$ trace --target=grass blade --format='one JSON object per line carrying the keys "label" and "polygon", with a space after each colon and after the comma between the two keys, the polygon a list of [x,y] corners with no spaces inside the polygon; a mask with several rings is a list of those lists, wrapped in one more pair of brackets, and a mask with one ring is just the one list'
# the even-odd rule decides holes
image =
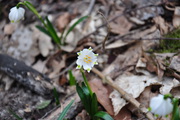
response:
{"label": "grass blade", "polygon": [[60,103],[59,96],[57,92],[56,88],[53,89],[53,94],[55,99],[56,105],[59,105]]}
{"label": "grass blade", "polygon": [[98,105],[97,98],[95,93],[92,94],[91,103],[91,112],[93,116],[98,112]]}
{"label": "grass blade", "polygon": [[51,37],[51,36],[47,30],[43,27],[38,25],[36,25],[36,28],[40,30],[42,32]]}
{"label": "grass blade", "polygon": [[65,35],[64,40],[66,40],[66,38],[68,35],[76,26],[77,25],[84,20],[88,18],[88,16],[84,16],[79,19],[70,27]]}
{"label": "grass blade", "polygon": [[69,77],[70,81],[69,80],[70,86],[72,86],[76,84],[76,81],[74,75],[72,74],[72,70],[69,70],[68,73],[69,73]]}
{"label": "grass blade", "polygon": [[19,117],[15,112],[10,109],[8,109],[9,113],[13,115],[17,120],[23,120],[23,118]]}
{"label": "grass blade", "polygon": [[60,115],[57,120],[63,120],[66,114],[72,105],[74,101],[73,99],[64,109]]}
{"label": "grass blade", "polygon": [[95,116],[105,120],[114,120],[110,115],[105,112],[101,111],[100,111],[96,113]]}
{"label": "grass blade", "polygon": [[84,106],[84,107],[89,114],[91,112],[90,109],[91,104],[90,104],[89,100],[90,96],[86,95],[82,88],[77,84],[76,85],[76,90]]}
{"label": "grass blade", "polygon": [[49,20],[48,17],[45,17],[46,23],[47,21],[47,27],[49,28],[47,28],[51,36],[55,42],[55,43],[59,44],[60,43],[61,44],[60,38],[58,36],[52,24]]}

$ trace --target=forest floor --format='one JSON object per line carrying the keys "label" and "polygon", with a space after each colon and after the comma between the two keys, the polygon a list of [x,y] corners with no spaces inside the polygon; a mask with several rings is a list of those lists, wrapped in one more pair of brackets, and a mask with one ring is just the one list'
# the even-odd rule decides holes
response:
{"label": "forest floor", "polygon": [[[64,44],[59,47],[51,38],[37,29],[35,25],[41,25],[40,21],[33,13],[23,6],[26,10],[24,20],[14,23],[10,23],[8,16],[11,7],[16,5],[19,1],[14,1],[0,0],[0,76],[0,120],[15,120],[14,113],[26,120],[36,120],[40,119],[49,120],[55,120],[62,110],[72,99],[76,100],[67,114],[66,119],[77,120],[86,120],[90,119],[87,113],[84,109],[79,97],[76,91],[76,87],[70,85],[68,71],[71,70],[79,84],[83,80],[80,71],[76,69],[77,52],[90,47],[98,54],[98,65],[93,66],[103,75],[110,77],[114,83],[138,101],[142,105],[148,108],[150,99],[159,94],[166,94],[170,93],[175,97],[180,98],[180,9],[178,0],[171,1],[167,0],[83,0],[29,0],[35,7],[41,16],[47,16],[54,26],[60,36],[63,31],[68,29],[75,21],[84,16],[90,16],[78,24],[70,33],[67,37]],[[86,73],[92,91],[96,93],[99,104],[99,109],[108,113],[116,120],[147,120],[148,118],[134,106],[129,101],[124,99],[111,85],[103,82],[96,70],[92,70],[90,73]],[[42,75],[39,79],[44,81],[44,74],[50,80],[48,88],[43,88],[44,82],[30,82],[22,81],[11,74],[20,74],[17,70],[25,71],[26,69]],[[56,106],[56,101],[54,97],[52,86],[56,88],[59,96],[60,106]],[[13,61],[18,61],[17,67],[11,68],[15,73],[4,71],[3,67],[7,68],[11,65],[17,64]],[[42,103],[49,103],[42,108]],[[169,120],[171,117],[161,119]],[[9,58],[4,58],[5,53]]]}

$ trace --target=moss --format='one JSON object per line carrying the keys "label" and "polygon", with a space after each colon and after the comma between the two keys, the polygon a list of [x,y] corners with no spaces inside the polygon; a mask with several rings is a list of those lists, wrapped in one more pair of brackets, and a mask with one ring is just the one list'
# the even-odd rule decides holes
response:
{"label": "moss", "polygon": [[[165,39],[167,40],[160,40],[160,43],[159,48],[156,52],[164,53],[177,52],[179,49],[180,51],[180,40],[169,40]],[[166,38],[180,38],[180,28],[178,29],[173,31],[166,35],[163,36]]]}

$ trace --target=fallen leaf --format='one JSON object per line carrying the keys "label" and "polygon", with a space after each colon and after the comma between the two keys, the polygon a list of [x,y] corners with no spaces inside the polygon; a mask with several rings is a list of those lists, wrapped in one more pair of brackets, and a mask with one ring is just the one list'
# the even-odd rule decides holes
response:
{"label": "fallen leaf", "polygon": [[[114,22],[110,22],[109,24],[111,29],[110,28],[111,32],[122,35],[126,34],[131,29],[132,25],[132,23],[131,23],[127,20],[125,16],[120,16],[122,17],[118,17],[115,21],[114,19]],[[117,15],[120,14],[122,14],[122,11],[117,11],[114,13],[110,13],[113,14],[109,17],[112,18]]]}
{"label": "fallen leaf", "polygon": [[173,57],[169,66],[169,68],[171,68],[175,70],[180,73],[180,54],[178,55]]}
{"label": "fallen leaf", "polygon": [[40,51],[43,56],[46,57],[47,57],[51,49],[52,50],[53,49],[53,45],[51,41],[51,38],[45,34],[41,32],[37,34],[39,34],[38,41],[39,39],[39,45],[38,43]]}
{"label": "fallen leaf", "polygon": [[89,83],[91,87],[92,91],[96,93],[98,101],[106,110],[110,115],[114,115],[113,110],[112,104],[109,98],[109,93],[107,88],[103,85],[101,80],[97,79],[92,79],[94,80],[89,81]]}
{"label": "fallen leaf", "polygon": [[180,7],[175,7],[175,9],[173,19],[173,25],[176,29],[177,28],[180,26]]}
{"label": "fallen leaf", "polygon": [[[164,77],[164,80],[162,82],[158,81],[158,77],[152,74],[148,75],[138,75],[128,74],[124,74],[117,77],[117,79],[115,81],[116,84],[125,91],[130,94],[135,98],[139,97],[139,95],[143,92],[145,88],[151,85],[161,85],[160,89],[160,93],[163,94],[168,94],[173,87],[179,85],[179,82],[171,79],[173,78]],[[124,99],[120,97],[122,95],[116,95],[121,93],[116,92],[116,94],[112,97],[111,98],[114,109],[114,110],[117,114],[119,110],[125,105],[124,100]],[[116,90],[112,91],[115,92],[115,91]]]}
{"label": "fallen leaf", "polygon": [[63,31],[68,24],[69,24],[70,20],[70,16],[69,12],[66,12],[64,13],[58,17],[56,21],[57,25],[58,28],[60,32],[64,32]]}
{"label": "fallen leaf", "polygon": [[111,99],[112,103],[114,110],[113,108],[114,112],[114,116],[116,116],[122,108],[123,107],[127,104],[126,102],[121,96],[118,91],[116,91],[116,90],[112,92],[109,97]]}
{"label": "fallen leaf", "polygon": [[160,16],[156,16],[158,17],[153,18],[154,21],[159,28],[160,28],[161,34],[167,34],[169,30],[168,22],[167,24],[164,19]]}
{"label": "fallen leaf", "polygon": [[113,117],[114,119],[115,120],[132,120],[131,117],[131,115],[130,110],[129,112],[126,108],[122,108],[121,110],[117,115]]}
{"label": "fallen leaf", "polygon": [[4,34],[9,35],[11,35],[15,30],[17,26],[16,24],[6,24],[4,27]]}

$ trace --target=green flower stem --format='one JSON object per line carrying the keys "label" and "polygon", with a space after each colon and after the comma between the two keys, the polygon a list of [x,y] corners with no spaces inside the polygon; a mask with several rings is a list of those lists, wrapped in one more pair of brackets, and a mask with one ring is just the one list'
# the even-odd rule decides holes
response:
{"label": "green flower stem", "polygon": [[81,68],[80,70],[82,74],[85,84],[86,84],[89,91],[92,97],[93,93],[91,89],[90,86],[86,77],[83,69]]}
{"label": "green flower stem", "polygon": [[[57,36],[55,31],[52,31],[52,28],[51,30],[47,24],[46,24],[44,19],[40,16],[38,12],[30,2],[26,1],[22,2],[19,2],[16,6],[18,9],[20,5],[24,5],[25,6],[32,12],[37,16],[44,26],[50,34],[51,36],[56,42],[56,44],[58,40],[59,42],[59,37]],[[60,47],[59,45],[58,47]]]}

